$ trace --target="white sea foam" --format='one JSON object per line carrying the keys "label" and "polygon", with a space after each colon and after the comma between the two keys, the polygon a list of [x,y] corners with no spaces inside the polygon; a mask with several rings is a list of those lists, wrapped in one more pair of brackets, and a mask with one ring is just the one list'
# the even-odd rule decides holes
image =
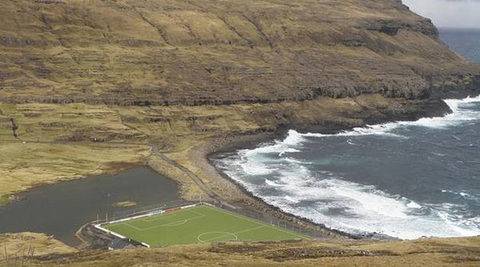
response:
{"label": "white sea foam", "polygon": [[445,189],[441,191],[444,193],[447,193],[460,196],[465,199],[476,200],[480,200],[480,197],[477,195],[473,195],[475,194],[468,193],[464,191],[457,192],[455,191]]}
{"label": "white sea foam", "polygon": [[[412,239],[424,236],[436,236],[443,237],[480,235],[479,225],[473,223],[469,220],[463,220],[458,216],[452,215],[451,210],[456,206],[449,204],[445,204],[439,207],[433,206],[425,206],[400,196],[390,195],[371,186],[366,186],[336,178],[333,174],[324,172],[327,178],[311,177],[309,172],[301,166],[289,166],[295,170],[289,171],[279,171],[278,181],[265,180],[265,185],[261,186],[239,176],[239,173],[232,173],[232,178],[238,181],[246,188],[254,194],[262,198],[267,202],[295,215],[311,219],[316,222],[324,224],[329,227],[352,233],[378,233],[406,239]],[[277,193],[269,194],[264,191],[267,188]],[[334,215],[330,214],[330,210],[335,210],[338,214]],[[428,215],[423,213],[425,209],[429,211]],[[309,202],[303,206],[302,202]],[[339,213],[338,209],[345,211]]]}
{"label": "white sea foam", "polygon": [[423,207],[417,203],[413,201],[410,201],[407,205],[407,207],[412,208],[414,208],[419,209]]}
{"label": "white sea foam", "polygon": [[419,127],[438,128],[443,128],[451,126],[454,126],[467,121],[471,121],[480,118],[480,112],[471,111],[462,107],[467,106],[472,103],[480,102],[480,96],[476,97],[468,97],[464,99],[450,99],[444,100],[452,111],[452,112],[442,117],[422,118],[416,121],[401,121],[372,125],[368,125],[364,127],[356,127],[351,130],[333,134],[309,133],[300,133],[294,130],[289,130],[286,138],[282,141],[277,140],[274,144],[270,145],[261,146],[255,149],[249,150],[245,153],[250,153],[254,154],[259,153],[277,153],[281,156],[286,153],[298,152],[297,146],[306,140],[305,137],[317,137],[321,138],[328,137],[341,137],[378,135],[394,137],[404,137],[393,132],[395,130],[401,127],[415,126]]}
{"label": "white sea foam", "polygon": [[284,185],[285,184],[280,184],[280,183],[267,179],[266,178],[265,183],[270,186],[280,187]]}
{"label": "white sea foam", "polygon": [[[442,117],[426,118],[411,122],[395,122],[356,128],[336,134],[302,133],[291,130],[283,141],[279,141],[253,149],[241,150],[233,157],[224,160],[226,173],[254,194],[267,202],[295,215],[308,218],[332,228],[354,233],[375,232],[405,239],[410,239],[426,236],[440,236],[438,237],[480,235],[480,218],[464,218],[464,215],[454,212],[462,209],[452,204],[432,205],[424,203],[418,203],[404,197],[386,193],[372,186],[346,181],[339,176],[325,171],[318,171],[315,177],[306,167],[306,163],[295,159],[288,154],[299,152],[308,137],[327,138],[325,137],[382,135],[396,138],[400,136],[394,131],[400,127],[415,127],[444,128],[480,118],[480,112],[463,108],[471,103],[480,102],[480,96],[461,100],[444,100],[453,112]],[[455,193],[464,198],[472,197],[469,193],[444,190],[445,193]]]}
{"label": "white sea foam", "polygon": [[267,175],[272,173],[274,171],[268,167],[264,164],[260,162],[252,160],[247,161],[241,165],[242,169],[246,174],[251,175]]}
{"label": "white sea foam", "polygon": [[[282,141],[276,140],[273,144],[265,145],[252,149],[241,150],[239,153],[243,154],[248,157],[255,157],[262,154],[271,153],[276,154],[283,157],[285,154],[299,152],[299,145],[305,141],[305,137],[337,137],[379,135],[394,137],[402,137],[402,136],[391,132],[400,127],[411,126],[434,128],[442,128],[456,125],[463,122],[475,120],[480,118],[480,112],[472,111],[461,107],[473,103],[480,102],[480,96],[472,97],[468,97],[464,99],[450,99],[444,100],[453,112],[442,117],[424,118],[414,121],[403,121],[372,125],[368,125],[364,127],[358,127],[349,131],[345,131],[335,134],[307,133],[302,134],[294,130],[289,130],[286,138]],[[265,174],[269,174],[269,170],[264,165],[253,166],[246,166],[247,171],[252,173],[256,172],[253,168],[258,167],[258,171]]]}
{"label": "white sea foam", "polygon": [[480,112],[471,111],[467,109],[461,108],[467,106],[472,103],[480,102],[480,96],[472,97],[468,97],[464,99],[450,99],[444,100],[451,110],[452,112],[442,117],[422,118],[416,121],[401,121],[381,124],[373,125],[368,125],[364,127],[356,127],[349,131],[345,131],[335,134],[328,134],[312,133],[300,134],[294,131],[289,131],[288,140],[291,135],[296,137],[291,139],[299,141],[303,141],[302,137],[320,137],[343,136],[356,136],[381,135],[395,137],[400,137],[402,136],[391,132],[399,127],[412,126],[434,128],[442,128],[456,125],[463,122],[478,119],[480,118]]}

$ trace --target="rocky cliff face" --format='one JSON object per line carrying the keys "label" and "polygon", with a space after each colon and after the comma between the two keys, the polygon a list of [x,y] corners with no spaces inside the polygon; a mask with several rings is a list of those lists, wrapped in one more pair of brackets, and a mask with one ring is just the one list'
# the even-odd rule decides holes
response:
{"label": "rocky cliff face", "polygon": [[437,30],[430,21],[414,14],[398,0],[246,0],[240,1],[186,0],[6,0],[0,3],[0,101],[17,103],[28,102],[63,103],[79,102],[127,105],[161,105],[182,104],[187,105],[277,102],[287,100],[309,100],[321,96],[342,97],[370,93],[378,93],[388,97],[423,98],[446,91],[472,89],[480,79],[480,67],[471,65],[448,49],[438,38]]}

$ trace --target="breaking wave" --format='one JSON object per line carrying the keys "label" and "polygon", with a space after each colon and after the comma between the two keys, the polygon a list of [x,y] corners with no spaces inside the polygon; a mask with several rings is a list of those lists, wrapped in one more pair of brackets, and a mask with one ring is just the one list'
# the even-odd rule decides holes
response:
{"label": "breaking wave", "polygon": [[372,125],[368,125],[364,127],[356,127],[351,130],[333,134],[309,133],[302,134],[297,132],[294,130],[290,130],[286,139],[282,142],[277,143],[278,146],[285,145],[295,145],[305,141],[305,137],[329,137],[336,136],[340,137],[352,136],[381,135],[395,137],[403,137],[393,131],[401,127],[415,126],[441,129],[442,128],[454,126],[467,121],[475,120],[480,118],[480,112],[474,111],[468,109],[469,105],[475,103],[480,102],[480,96],[472,97],[468,97],[464,99],[450,99],[444,100],[451,110],[452,112],[444,116],[440,117],[422,118],[416,121],[401,121]]}
{"label": "breaking wave", "polygon": [[[470,217],[459,211],[466,210],[461,205],[450,203],[433,204],[417,202],[402,196],[384,192],[371,185],[365,185],[349,181],[337,173],[319,170],[313,172],[307,168],[309,163],[295,159],[291,155],[302,151],[302,146],[312,138],[347,137],[378,135],[394,138],[404,137],[396,130],[409,127],[447,128],[461,123],[480,119],[480,111],[469,109],[471,103],[480,102],[480,97],[458,100],[444,100],[453,112],[442,117],[426,118],[411,122],[395,122],[356,128],[336,134],[300,133],[290,129],[286,138],[257,148],[240,150],[216,161],[217,166],[253,194],[291,214],[307,218],[331,228],[355,234],[376,233],[406,239],[412,239],[424,236],[436,236],[440,237],[480,235],[480,217]],[[443,189],[439,194],[457,194],[462,197],[471,199],[472,195],[466,192],[455,192]]]}

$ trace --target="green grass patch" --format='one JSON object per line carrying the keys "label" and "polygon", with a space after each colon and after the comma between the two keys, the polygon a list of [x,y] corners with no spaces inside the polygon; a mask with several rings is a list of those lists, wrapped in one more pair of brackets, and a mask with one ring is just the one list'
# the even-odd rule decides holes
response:
{"label": "green grass patch", "polygon": [[166,246],[180,244],[207,243],[225,241],[254,241],[308,239],[306,236],[237,214],[233,213],[217,208],[205,205],[200,205],[194,207],[176,210],[157,215],[129,220],[110,224],[103,225],[103,227],[126,237],[148,244],[152,247]]}
{"label": "green grass patch", "polygon": [[10,195],[0,195],[0,206],[2,206],[7,205],[10,201]]}

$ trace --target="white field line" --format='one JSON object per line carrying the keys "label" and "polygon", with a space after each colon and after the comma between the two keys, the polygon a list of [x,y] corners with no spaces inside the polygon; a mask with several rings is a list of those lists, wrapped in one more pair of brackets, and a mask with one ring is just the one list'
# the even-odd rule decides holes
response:
{"label": "white field line", "polygon": [[202,213],[196,212],[193,210],[189,210],[189,212],[196,214],[198,216],[207,216],[203,214]]}
{"label": "white field line", "polygon": [[[202,218],[206,216],[204,215],[197,215],[199,216],[189,217],[189,218],[171,222],[159,225],[151,226],[152,227],[140,228],[138,227],[128,223],[128,222],[121,223],[121,224],[126,225],[138,231],[142,232],[151,230],[156,228],[172,226],[171,227],[182,225],[192,220]],[[175,223],[183,222],[180,224],[175,224]]]}
{"label": "white field line", "polygon": [[[165,213],[165,210],[154,210],[144,214],[130,217],[125,218],[107,222],[101,224],[97,224],[94,226],[99,226],[107,224],[114,224],[116,223],[128,221],[145,217],[149,217]],[[185,208],[189,208],[201,205],[203,203],[198,203],[200,204],[195,204],[179,207],[177,208],[181,209]]]}
{"label": "white field line", "polygon": [[[272,227],[273,226],[266,224],[264,224],[262,225],[244,230],[231,233],[232,232],[224,232],[225,234],[205,240],[201,240],[199,237],[204,234],[213,233],[222,233],[220,232],[208,232],[200,234],[197,238],[200,242],[204,243],[227,236],[231,235],[236,237],[236,240],[240,240],[239,239],[238,235],[244,233],[257,230],[268,227]],[[282,231],[284,230],[277,227],[275,227],[276,230],[280,230]],[[293,234],[291,232],[283,231],[289,234]]]}
{"label": "white field line", "polygon": [[[98,229],[102,231],[110,234],[120,238],[125,239],[129,237],[124,236],[113,231],[107,229],[102,226],[105,225],[119,223],[126,222],[132,220],[145,217],[149,217],[161,214],[165,212],[164,210],[155,209],[144,214],[116,220],[108,222],[101,224],[94,224],[93,226]],[[178,208],[181,209],[195,207],[206,203],[196,203],[198,204],[193,204],[180,207]],[[150,245],[146,243],[142,242],[140,242],[140,243],[149,248],[150,248]]]}
{"label": "white field line", "polygon": [[[142,219],[142,221],[147,222],[155,222],[163,219],[165,217],[160,216],[156,216],[151,218],[150,217]],[[192,210],[188,210],[188,211],[183,210],[182,212],[194,213],[195,215],[200,216],[205,216],[205,215],[197,213]],[[166,213],[168,212],[161,213],[164,214],[164,213],[166,214],[162,216],[166,216],[175,214],[175,211],[170,214]],[[190,208],[192,207],[187,207]],[[181,210],[176,210],[179,211]],[[186,218],[189,219],[191,218]]]}
{"label": "white field line", "polygon": [[[153,217],[155,215],[166,213],[167,213],[168,208],[167,210],[162,210],[161,213],[153,214],[152,214],[144,219],[143,220],[148,222],[152,221],[153,222],[158,220],[162,217],[154,218],[150,218],[148,217]],[[179,211],[185,209],[192,208],[197,206],[201,204],[190,204],[192,205],[181,206],[171,212],[175,213],[175,211]],[[130,219],[130,220],[135,218],[133,217],[128,219]],[[191,211],[189,211],[193,213],[195,212]],[[136,217],[135,219],[137,219]]]}
{"label": "white field line", "polygon": [[[267,226],[271,227],[275,229],[291,235],[293,235],[303,239],[307,238],[308,240],[308,237],[301,235],[291,231],[287,231],[279,227],[275,227],[266,223],[261,222],[245,216],[239,216],[235,214],[225,210],[215,207],[215,210],[219,210],[218,211],[223,213],[228,214],[237,218],[246,220],[260,225]],[[206,206],[210,206],[211,208],[211,204]]]}
{"label": "white field line", "polygon": [[[201,202],[200,203],[179,207],[177,208],[182,209],[190,208],[204,205],[203,206],[209,207],[214,210],[240,219],[249,221],[259,225],[259,227],[254,228],[270,227],[288,234],[296,236],[302,239],[309,239],[307,236],[301,235],[294,232],[285,230],[279,227],[275,227],[269,224],[250,218],[246,216],[240,216],[234,213],[227,211],[208,203]],[[131,225],[125,222],[132,220],[145,217],[149,217],[165,213],[165,210],[156,210],[144,214],[127,218],[112,221],[107,223],[101,224],[95,224],[94,226],[100,230],[121,238],[128,238],[115,232],[102,227],[102,225],[107,224],[111,224],[120,223],[129,226],[138,231],[146,231]],[[207,216],[193,211],[189,211],[191,212],[199,215],[199,216],[187,219],[187,221],[198,218],[202,215],[202,217]],[[145,243],[141,242],[144,246],[150,247],[150,245]],[[254,230],[253,229],[246,229],[249,231]],[[165,225],[155,226],[160,227]]]}
{"label": "white field line", "polygon": [[180,209],[183,209],[195,207],[199,205],[200,204],[191,204],[193,205],[188,205],[180,207]]}
{"label": "white field line", "polygon": [[138,231],[142,231],[143,230],[135,226],[130,224],[127,222],[122,222],[124,223],[120,223],[120,225],[124,225],[134,229],[134,230]]}
{"label": "white field line", "polygon": [[125,239],[126,237],[117,233],[102,227],[99,225],[95,225],[93,226],[100,230],[106,232],[122,239]]}
{"label": "white field line", "polygon": [[[225,236],[234,236],[235,238],[235,240],[239,240],[238,235],[238,234],[245,233],[251,231],[257,230],[268,226],[264,225],[261,225],[256,227],[255,227],[240,231],[236,232],[206,232],[201,234],[197,236],[197,240],[203,243],[204,243],[217,239],[219,239]],[[222,235],[205,240],[202,240],[200,237],[203,235],[208,234],[211,233],[218,233],[222,234]]]}
{"label": "white field line", "polygon": [[158,210],[160,211],[151,212],[144,214],[135,216],[122,219],[111,221],[103,224],[114,224],[122,222],[127,221],[133,220],[145,217],[149,217],[161,214],[165,212],[164,210]]}
{"label": "white field line", "polygon": [[[227,232],[221,232],[214,231],[210,232],[207,232],[200,234],[197,236],[197,240],[202,243],[206,243],[213,240],[221,238],[225,236],[234,236],[236,241],[237,239],[238,241],[238,236],[233,233]],[[205,240],[201,239],[201,236],[208,234],[216,234],[214,233],[222,234],[218,236],[208,239]]]}
{"label": "white field line", "polygon": [[[99,225],[94,225],[94,227],[96,227],[98,229],[113,235],[122,239],[126,239],[128,238],[124,236],[112,231],[102,227]],[[144,246],[148,248],[152,247],[148,244],[147,243],[138,241],[139,242]]]}
{"label": "white field line", "polygon": [[298,237],[301,239],[312,239],[309,237],[304,235],[298,234],[292,231],[288,231],[279,227],[275,227],[274,225],[265,225],[271,227],[282,232]]}

